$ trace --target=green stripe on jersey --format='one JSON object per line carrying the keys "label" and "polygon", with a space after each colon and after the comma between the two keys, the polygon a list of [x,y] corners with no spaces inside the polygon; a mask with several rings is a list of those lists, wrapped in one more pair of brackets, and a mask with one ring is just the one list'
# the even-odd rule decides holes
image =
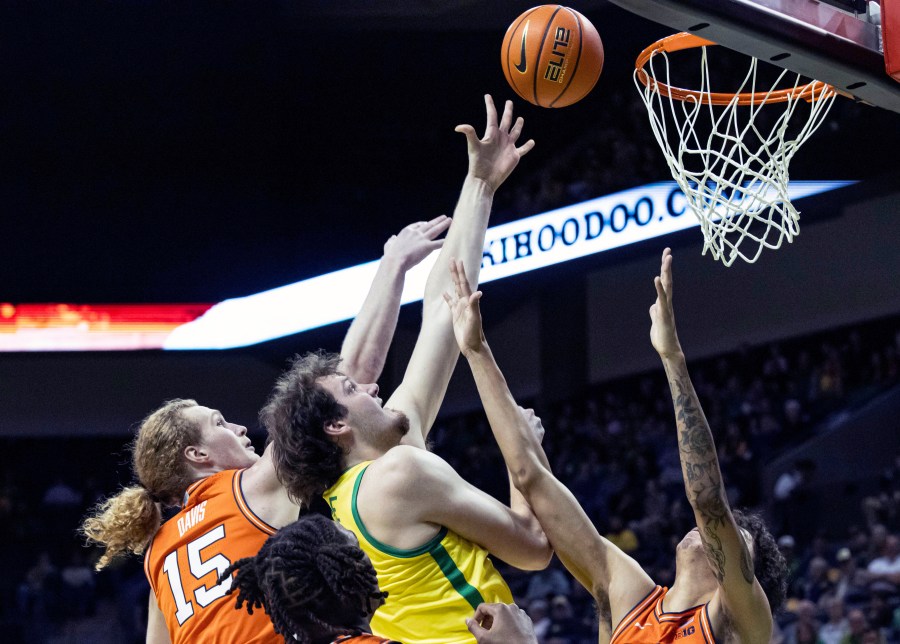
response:
{"label": "green stripe on jersey", "polygon": [[463,574],[459,569],[446,549],[442,545],[437,544],[430,553],[442,572],[457,592],[475,609],[482,603],[484,603],[484,599],[478,589],[468,583]]}

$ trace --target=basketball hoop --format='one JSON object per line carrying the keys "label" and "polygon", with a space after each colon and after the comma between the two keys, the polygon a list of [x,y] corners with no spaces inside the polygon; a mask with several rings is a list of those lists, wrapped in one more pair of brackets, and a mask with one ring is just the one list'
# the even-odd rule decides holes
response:
{"label": "basketball hoop", "polygon": [[[769,90],[757,91],[757,59],[751,57],[750,68],[736,93],[711,92],[706,47],[717,44],[689,33],[679,33],[656,42],[639,54],[634,75],[635,83],[648,110],[652,129],[674,178],[685,195],[689,207],[699,220],[705,241],[703,250],[729,267],[738,256],[749,263],[755,263],[764,247],[776,249],[799,233],[799,213],[790,202],[788,192],[788,166],[794,154],[821,124],[836,96],[836,89],[818,80],[803,84],[800,75],[786,89],[776,89],[789,72],[783,69]],[[668,52],[701,48],[700,90],[675,88],[670,81]],[[764,105],[785,104],[768,134],[757,119]],[[656,65],[661,55],[664,75],[658,77]],[[795,127],[788,133],[790,121],[796,112]],[[808,105],[808,115],[804,118],[800,105]]]}

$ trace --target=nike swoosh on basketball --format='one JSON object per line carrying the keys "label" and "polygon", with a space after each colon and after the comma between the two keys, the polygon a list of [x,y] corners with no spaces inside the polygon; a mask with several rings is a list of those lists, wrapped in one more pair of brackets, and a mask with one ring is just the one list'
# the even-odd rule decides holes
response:
{"label": "nike swoosh on basketball", "polygon": [[520,62],[514,67],[521,73],[525,73],[527,68],[526,51],[526,41],[529,24],[529,22],[526,22],[521,41],[521,45]]}

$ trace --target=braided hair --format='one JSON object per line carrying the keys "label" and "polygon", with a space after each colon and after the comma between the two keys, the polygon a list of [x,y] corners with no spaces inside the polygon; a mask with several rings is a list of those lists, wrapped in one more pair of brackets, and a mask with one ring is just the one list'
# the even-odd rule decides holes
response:
{"label": "braided hair", "polygon": [[376,573],[369,559],[356,543],[330,519],[317,514],[307,514],[269,537],[256,556],[239,560],[223,572],[220,582],[235,573],[230,591],[239,590],[235,606],[239,609],[245,607],[251,615],[254,609],[262,608],[271,618],[275,631],[287,639],[309,644],[338,634],[355,633],[358,626],[365,623],[377,607],[384,603],[385,594],[379,590]]}

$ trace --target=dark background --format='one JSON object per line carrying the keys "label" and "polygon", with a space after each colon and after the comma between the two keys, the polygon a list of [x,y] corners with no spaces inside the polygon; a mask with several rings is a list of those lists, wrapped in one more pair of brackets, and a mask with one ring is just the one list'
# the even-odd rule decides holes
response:
{"label": "dark background", "polygon": [[[506,27],[533,2],[298,2],[52,1],[6,2],[0,8],[0,241],[0,302],[208,302],[246,295],[380,257],[385,240],[410,222],[452,212],[466,169],[465,141],[453,128],[467,122],[484,131],[483,93],[491,93],[498,104],[511,97],[537,144],[496,196],[492,224],[536,213],[516,210],[513,195],[534,190],[549,171],[577,181],[570,151],[604,131],[625,130],[647,154],[641,178],[613,172],[616,189],[670,178],[632,83],[633,60],[643,47],[672,31],[599,0],[572,4],[595,24],[605,45],[605,67],[595,89],[578,104],[557,110],[537,108],[516,97],[503,77],[498,54]],[[337,351],[348,322],[235,351],[5,354],[0,369],[0,436],[128,433],[129,426],[166,398],[190,396],[224,408],[248,426],[289,355],[322,347]],[[483,306],[488,323],[517,319],[503,368],[520,372],[518,395],[561,395],[585,383],[650,368],[654,357],[621,347],[645,346],[643,288],[663,243],[700,255],[697,229],[493,283]],[[813,237],[753,265],[726,269],[705,257],[692,272],[699,303],[711,287],[721,291],[742,331],[726,324],[719,333],[698,325],[693,355],[721,352],[744,340],[756,342],[891,312],[869,306],[835,317],[837,303],[785,325],[792,313],[734,295],[768,292],[815,306],[814,286],[842,302],[854,301],[854,284],[874,283],[851,254],[839,258],[849,279],[833,287],[820,278],[822,268],[796,253],[810,252]],[[826,122],[791,162],[792,179],[864,179],[854,198],[891,193],[900,182],[898,114],[840,99]],[[396,341],[381,382],[386,393],[399,382],[419,324],[418,306],[403,308]],[[841,199],[830,195],[801,207],[804,230],[839,213]],[[599,270],[639,282],[589,296],[586,281]],[[464,376],[453,383],[444,412],[478,404]],[[597,327],[592,298],[618,303],[616,319]],[[744,69],[748,59],[718,47],[714,60]],[[514,346],[523,324],[533,331],[530,350]],[[864,253],[870,264],[891,253],[889,248]],[[814,277],[798,280],[792,266],[809,267]],[[705,303],[684,308],[705,317]],[[616,150],[599,150],[602,158],[614,159]],[[896,204],[875,210],[897,214]],[[771,328],[769,336],[747,330]]]}
{"label": "dark background", "polygon": [[[38,2],[6,2],[0,12],[0,132],[0,201],[3,213],[0,302],[213,302],[259,291],[379,256],[386,237],[413,220],[450,212],[466,166],[464,140],[452,128],[463,121],[483,129],[482,93],[491,92],[499,102],[512,97],[538,145],[510,181],[511,189],[539,170],[543,162],[594,127],[610,92],[630,88],[633,59],[641,48],[671,31],[600,1],[573,4],[597,26],[606,49],[605,70],[593,92],[579,104],[558,111],[534,107],[515,97],[502,76],[498,53],[506,26],[532,1],[431,3],[379,2]],[[792,176],[800,178],[862,178],[896,166],[897,115],[873,108],[865,109],[861,131],[821,132],[796,159]]]}

